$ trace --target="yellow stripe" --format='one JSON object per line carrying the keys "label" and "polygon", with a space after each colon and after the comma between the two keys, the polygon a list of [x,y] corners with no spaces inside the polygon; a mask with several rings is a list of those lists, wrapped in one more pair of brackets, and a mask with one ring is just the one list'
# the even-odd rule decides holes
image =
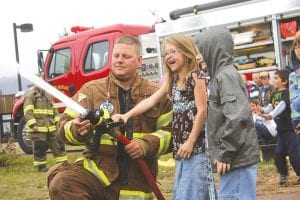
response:
{"label": "yellow stripe", "polygon": [[32,124],[36,124],[37,123],[36,119],[31,119],[26,122],[28,123],[26,123],[29,128]]}
{"label": "yellow stripe", "polygon": [[46,161],[34,161],[33,163],[35,167],[38,166],[47,164],[46,163]]}
{"label": "yellow stripe", "polygon": [[170,144],[171,138],[171,133],[168,131],[160,130],[155,131],[157,132],[151,133],[151,134],[159,138],[160,144],[159,149],[157,153],[157,156],[159,156],[165,153],[167,150]]}
{"label": "yellow stripe", "polygon": [[67,161],[67,156],[59,156],[55,157],[55,163],[61,163]]}
{"label": "yellow stripe", "polygon": [[71,129],[72,121],[67,121],[69,122],[66,122],[64,126],[65,136],[68,142],[70,142],[72,144],[80,145],[84,144],[84,143],[77,141],[73,136],[73,132],[72,134]]}
{"label": "yellow stripe", "polygon": [[34,105],[27,105],[24,109],[24,114],[26,114],[29,110],[33,110],[34,109]]}
{"label": "yellow stripe", "polygon": [[57,116],[55,116],[54,121],[57,122],[59,121],[59,117]]}
{"label": "yellow stripe", "polygon": [[46,109],[34,109],[33,112],[34,114],[47,115],[54,115],[54,111],[51,109],[52,110]]}
{"label": "yellow stripe", "polygon": [[109,186],[111,184],[110,182],[102,170],[99,169],[93,160],[85,159],[84,161],[83,159],[83,164],[85,169],[94,175],[95,175],[98,180],[105,186]]}
{"label": "yellow stripe", "polygon": [[66,108],[64,112],[64,113],[69,115],[70,117],[75,118],[79,117],[78,113],[69,108]]}
{"label": "yellow stripe", "polygon": [[154,198],[154,196],[152,192],[151,193],[147,193],[140,191],[121,190],[120,189],[120,193],[119,200],[153,200]]}
{"label": "yellow stripe", "polygon": [[160,115],[160,116],[156,121],[156,128],[158,129],[164,126],[165,126],[169,125],[172,121],[173,117],[173,111],[170,111],[170,112]]}

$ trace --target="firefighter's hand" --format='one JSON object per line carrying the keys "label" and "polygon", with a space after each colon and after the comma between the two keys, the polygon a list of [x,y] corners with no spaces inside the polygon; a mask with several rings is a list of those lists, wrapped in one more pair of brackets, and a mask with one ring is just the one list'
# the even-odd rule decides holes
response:
{"label": "firefighter's hand", "polygon": [[128,120],[128,116],[125,114],[115,114],[110,118],[115,122],[123,121],[124,123],[125,125]]}
{"label": "firefighter's hand", "polygon": [[33,132],[38,132],[38,126],[36,125],[35,124],[32,128]]}
{"label": "firefighter's hand", "polygon": [[89,120],[80,121],[82,120],[79,118],[75,118],[72,122],[72,129],[74,133],[75,131],[78,135],[82,136],[86,136],[88,134],[91,124]]}
{"label": "firefighter's hand", "polygon": [[220,161],[216,160],[215,159],[215,164],[217,169],[217,173],[220,175],[224,175],[226,172],[230,171],[230,164],[224,163]]}
{"label": "firefighter's hand", "polygon": [[131,143],[125,146],[125,150],[128,155],[133,159],[139,159],[144,157],[144,152],[141,144],[137,141],[132,141]]}

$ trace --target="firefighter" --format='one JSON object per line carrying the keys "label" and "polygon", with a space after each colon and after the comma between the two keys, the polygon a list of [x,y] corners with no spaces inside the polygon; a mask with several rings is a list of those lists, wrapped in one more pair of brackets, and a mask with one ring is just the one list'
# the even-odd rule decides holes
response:
{"label": "firefighter", "polygon": [[40,172],[44,172],[48,171],[46,164],[46,153],[49,146],[55,158],[56,163],[67,162],[67,157],[65,153],[64,143],[58,138],[57,134],[57,124],[59,119],[58,114],[57,108],[55,108],[53,98],[36,85],[35,85],[25,94],[24,111],[24,115],[28,129],[30,137],[33,143],[33,151],[34,159],[33,164]]}
{"label": "firefighter", "polygon": [[[159,104],[146,113],[133,118],[127,122],[126,126],[114,129],[113,131],[119,131],[125,135],[132,142],[125,147],[110,134],[102,133],[100,141],[98,141],[99,147],[92,149],[90,143],[91,137],[94,133],[89,129],[91,124],[89,120],[81,120],[71,109],[67,108],[60,119],[60,124],[59,133],[67,144],[86,145],[87,147],[83,152],[83,157],[74,163],[76,164],[66,163],[52,167],[49,171],[48,181],[49,193],[51,199],[59,200],[64,199],[82,200],[87,199],[104,199],[108,200],[125,199],[137,199],[146,200],[154,199],[154,196],[135,160],[143,158],[151,170],[154,177],[156,177],[158,168],[157,161],[158,157],[171,149],[169,148],[171,139],[170,125],[172,118],[172,110],[171,103],[165,96]],[[118,38],[113,49],[111,71],[108,77],[92,81],[84,85],[80,91],[72,98],[85,108],[96,110],[100,108],[106,110],[111,115],[115,113],[125,113],[142,100],[152,95],[160,86],[143,78],[138,75],[138,67],[142,64],[141,50],[141,46],[137,38],[129,35],[125,35]]]}

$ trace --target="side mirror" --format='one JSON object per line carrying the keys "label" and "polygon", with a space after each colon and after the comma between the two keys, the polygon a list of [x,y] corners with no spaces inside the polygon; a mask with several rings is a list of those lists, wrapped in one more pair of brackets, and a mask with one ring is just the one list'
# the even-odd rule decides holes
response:
{"label": "side mirror", "polygon": [[38,70],[40,74],[44,72],[44,63],[43,52],[39,51],[37,52],[38,64]]}

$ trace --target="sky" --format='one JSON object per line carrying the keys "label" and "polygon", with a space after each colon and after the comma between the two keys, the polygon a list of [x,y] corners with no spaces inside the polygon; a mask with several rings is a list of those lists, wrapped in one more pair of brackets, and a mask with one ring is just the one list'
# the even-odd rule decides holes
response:
{"label": "sky", "polygon": [[82,1],[68,0],[36,1],[38,0],[11,0],[7,1],[2,1],[0,7],[0,78],[4,76],[9,77],[17,77],[17,72],[15,68],[16,62],[13,29],[14,22],[18,25],[25,23],[33,23],[33,32],[24,33],[17,29],[18,46],[20,65],[33,72],[37,72],[37,50],[42,49],[49,49],[50,45],[59,39],[59,35],[65,31],[70,32],[71,26],[77,26],[98,27],[120,23],[128,24],[151,25],[155,23],[156,19],[149,11],[154,11],[165,19],[169,21],[169,12],[179,8],[183,8],[213,1],[215,0],[129,0],[125,1],[121,0],[86,0]]}

